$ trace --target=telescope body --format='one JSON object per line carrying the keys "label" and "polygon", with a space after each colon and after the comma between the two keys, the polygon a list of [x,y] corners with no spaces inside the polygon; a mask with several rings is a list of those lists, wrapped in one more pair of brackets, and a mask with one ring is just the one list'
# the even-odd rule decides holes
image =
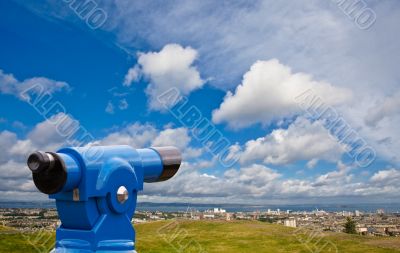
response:
{"label": "telescope body", "polygon": [[135,232],[131,222],[136,208],[138,192],[143,190],[144,182],[150,183],[164,181],[172,177],[178,171],[181,161],[180,151],[173,147],[135,149],[129,146],[97,146],[99,147],[75,148],[63,148],[55,153],[47,152],[36,152],[31,154],[28,160],[28,166],[31,170],[36,187],[42,192],[48,194],[50,199],[55,199],[57,209],[61,223],[56,232],[56,246],[53,252],[60,253],[123,252],[130,253],[135,252]]}

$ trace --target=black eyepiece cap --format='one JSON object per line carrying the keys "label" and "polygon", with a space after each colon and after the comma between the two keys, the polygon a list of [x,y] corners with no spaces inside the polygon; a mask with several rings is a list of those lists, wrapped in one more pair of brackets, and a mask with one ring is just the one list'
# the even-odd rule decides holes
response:
{"label": "black eyepiece cap", "polygon": [[65,184],[67,179],[67,173],[66,168],[63,161],[57,154],[48,152],[36,151],[29,156],[27,162],[28,167],[32,172],[33,180],[37,188],[42,192],[46,194],[54,194],[60,192]]}
{"label": "black eyepiece cap", "polygon": [[34,173],[39,173],[44,170],[51,169],[54,164],[54,158],[51,154],[40,151],[36,151],[30,155],[27,161],[27,164],[30,170]]}

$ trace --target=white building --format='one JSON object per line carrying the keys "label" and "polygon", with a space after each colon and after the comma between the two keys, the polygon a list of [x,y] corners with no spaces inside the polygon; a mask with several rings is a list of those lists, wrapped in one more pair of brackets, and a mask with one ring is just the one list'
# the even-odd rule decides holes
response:
{"label": "white building", "polygon": [[295,218],[293,217],[291,217],[285,220],[284,221],[284,226],[296,228],[297,227],[297,223]]}
{"label": "white building", "polygon": [[203,214],[203,218],[206,219],[214,219],[215,217],[215,215],[213,214],[208,214],[210,213],[206,214]]}
{"label": "white building", "polygon": [[214,212],[213,210],[214,214],[222,214],[226,213],[226,210],[225,210],[221,208],[214,208]]}

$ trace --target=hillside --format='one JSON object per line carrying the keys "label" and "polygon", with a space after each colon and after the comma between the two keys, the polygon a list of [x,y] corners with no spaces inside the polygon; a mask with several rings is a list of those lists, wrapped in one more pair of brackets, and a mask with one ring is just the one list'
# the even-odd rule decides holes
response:
{"label": "hillside", "polygon": [[[281,252],[298,253],[327,252],[362,253],[379,253],[400,252],[400,238],[380,238],[331,233],[314,233],[308,230],[298,230],[285,227],[258,222],[239,221],[231,222],[203,221],[162,221],[136,225],[137,233],[137,249],[139,253],[186,252],[216,252],[220,253],[229,252],[266,252],[277,253]],[[46,246],[50,245],[55,236],[47,233],[24,236],[9,229],[0,228],[0,252],[38,252],[28,243],[31,242],[40,245],[47,241]]]}

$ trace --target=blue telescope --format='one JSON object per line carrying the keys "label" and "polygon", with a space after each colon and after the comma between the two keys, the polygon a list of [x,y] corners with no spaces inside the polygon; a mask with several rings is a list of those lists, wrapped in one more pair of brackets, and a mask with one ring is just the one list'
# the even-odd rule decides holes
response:
{"label": "blue telescope", "polygon": [[82,148],[63,148],[55,153],[38,151],[31,154],[28,159],[27,164],[32,173],[33,180],[37,188],[51,198],[56,200],[56,205],[61,224],[56,233],[56,246],[53,252],[58,253],[88,253],[97,252],[108,253],[112,252],[125,253],[135,253],[135,232],[131,223],[136,208],[138,192],[143,190],[144,182],[149,183],[165,181],[174,176],[180,167],[181,161],[181,155],[178,149],[174,147],[158,147],[142,149],[135,149],[129,146],[97,146]]}

